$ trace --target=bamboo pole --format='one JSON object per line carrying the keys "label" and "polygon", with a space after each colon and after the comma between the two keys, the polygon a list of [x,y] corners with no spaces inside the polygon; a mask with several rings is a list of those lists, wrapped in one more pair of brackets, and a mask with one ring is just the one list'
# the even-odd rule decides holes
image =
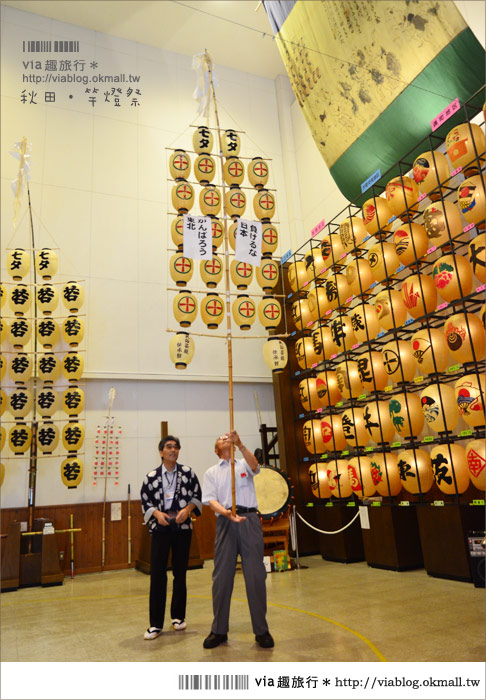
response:
{"label": "bamboo pole", "polygon": [[106,507],[107,485],[108,446],[109,434],[111,419],[111,411],[115,395],[115,389],[112,387],[109,392],[109,399],[108,414],[106,424],[105,456],[105,469],[104,492],[102,519],[102,536],[101,540],[102,550],[102,556],[101,567],[104,569],[106,548]]}
{"label": "bamboo pole", "polygon": [[75,578],[74,577],[74,530],[74,515],[70,513],[70,563],[71,579]]}
{"label": "bamboo pole", "polygon": [[[36,494],[37,462],[37,427],[36,410],[37,388],[37,362],[33,362],[33,407],[32,430],[32,436],[30,449],[29,470],[28,501],[28,529],[32,532],[34,522]],[[30,220],[32,249],[35,251],[35,237],[29,184],[27,180],[26,186],[28,198],[28,204]],[[36,299],[34,299],[34,353],[37,354],[38,341],[37,338],[37,306]],[[34,286],[37,286],[37,277],[35,261],[34,259],[33,271],[34,281]],[[29,540],[29,552],[31,552],[31,540]]]}

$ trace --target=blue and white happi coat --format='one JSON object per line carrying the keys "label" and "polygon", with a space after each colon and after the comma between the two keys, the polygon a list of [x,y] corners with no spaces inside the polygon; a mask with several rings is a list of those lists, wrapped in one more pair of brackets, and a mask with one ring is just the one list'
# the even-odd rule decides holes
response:
{"label": "blue and white happi coat", "polygon": [[[202,506],[201,501],[201,488],[195,472],[189,467],[176,462],[176,482],[174,495],[170,509],[175,511],[179,511],[190,503],[194,503],[195,507],[193,511],[197,516],[201,515]],[[141,490],[141,504],[145,524],[148,524],[150,535],[156,530],[158,523],[153,514],[156,509],[165,513],[162,473],[162,463],[158,468],[148,473],[144,479]],[[177,527],[183,529],[192,529],[192,522],[190,517]]]}

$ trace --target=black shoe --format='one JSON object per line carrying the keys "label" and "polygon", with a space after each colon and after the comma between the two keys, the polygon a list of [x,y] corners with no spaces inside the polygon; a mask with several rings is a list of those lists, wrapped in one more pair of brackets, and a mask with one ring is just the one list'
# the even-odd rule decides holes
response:
{"label": "black shoe", "polygon": [[256,635],[255,638],[256,641],[261,647],[266,648],[270,648],[274,647],[274,642],[273,638],[269,632],[268,630],[267,632],[261,635]]}
{"label": "black shoe", "polygon": [[[203,641],[203,647],[207,649],[214,648],[218,646],[222,643],[228,640],[227,634],[222,635],[211,632],[207,638]],[[273,639],[272,644],[273,646]]]}

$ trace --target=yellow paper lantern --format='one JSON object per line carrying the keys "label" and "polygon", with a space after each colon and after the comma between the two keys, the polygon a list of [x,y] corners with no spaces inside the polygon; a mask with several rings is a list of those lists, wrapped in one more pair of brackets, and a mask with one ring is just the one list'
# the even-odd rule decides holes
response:
{"label": "yellow paper lantern", "polygon": [[427,493],[430,489],[434,481],[434,477],[431,464],[430,455],[424,450],[418,449],[416,450],[407,450],[403,451],[398,454],[398,467],[401,480],[404,488],[410,493],[416,494],[421,493]]}
{"label": "yellow paper lantern", "polygon": [[180,214],[188,213],[193,207],[195,197],[192,185],[184,180],[180,180],[173,185],[171,193],[171,199],[174,209]]}
{"label": "yellow paper lantern", "polygon": [[208,154],[212,152],[213,146],[213,135],[211,129],[205,126],[199,126],[193,134],[192,141],[194,150],[198,155],[203,153]]}
{"label": "yellow paper lantern", "polygon": [[324,236],[321,240],[321,252],[323,259],[328,266],[335,265],[342,265],[347,254],[343,246],[339,233],[335,233]]}
{"label": "yellow paper lantern", "polygon": [[311,336],[307,336],[298,339],[295,344],[294,348],[298,364],[303,369],[310,368],[314,363],[318,363],[323,360],[322,347],[316,344]]}
{"label": "yellow paper lantern", "polygon": [[368,259],[373,277],[378,282],[382,282],[385,278],[389,278],[394,276],[400,264],[398,256],[392,243],[388,242],[381,242],[369,248],[368,255]]}
{"label": "yellow paper lantern", "polygon": [[74,421],[70,421],[62,427],[62,442],[64,447],[67,452],[76,452],[81,448],[84,442],[84,427],[80,422]]}
{"label": "yellow paper lantern", "polygon": [[444,333],[448,347],[455,361],[460,363],[473,362],[477,362],[483,358],[485,347],[484,329],[483,325],[478,317],[471,313],[459,313],[452,316],[447,319],[444,325]]}
{"label": "yellow paper lantern", "polygon": [[437,485],[441,491],[447,494],[460,494],[465,492],[469,486],[470,480],[469,472],[467,466],[466,452],[464,448],[457,444],[444,444],[433,447],[430,454],[431,462],[434,475]]}
{"label": "yellow paper lantern", "polygon": [[238,156],[239,154],[241,144],[239,135],[234,129],[228,129],[223,132],[221,139],[221,147],[222,153],[225,158],[228,158],[232,156]]}
{"label": "yellow paper lantern", "polygon": [[38,309],[45,315],[50,315],[57,307],[59,299],[59,293],[57,287],[50,284],[44,284],[36,288],[36,301]]}
{"label": "yellow paper lantern", "polygon": [[59,402],[59,398],[58,393],[48,386],[46,386],[36,393],[36,409],[42,418],[52,417],[58,408]]}
{"label": "yellow paper lantern", "polygon": [[447,135],[445,141],[447,153],[454,169],[459,167],[463,168],[466,177],[478,172],[485,160],[485,136],[482,128],[471,122],[456,125]]}
{"label": "yellow paper lantern", "polygon": [[246,208],[246,196],[242,190],[236,185],[232,185],[229,190],[226,190],[225,195],[225,206],[226,214],[231,217],[239,217],[243,216]]}
{"label": "yellow paper lantern", "polygon": [[395,429],[399,436],[407,439],[412,437],[417,438],[423,430],[424,422],[424,416],[421,407],[421,401],[417,394],[408,392],[394,395],[389,404],[389,411],[391,419]]}
{"label": "yellow paper lantern", "polygon": [[468,250],[469,252],[469,260],[471,264],[473,273],[478,280],[483,283],[486,281],[486,270],[485,266],[486,252],[486,234],[482,233],[477,235],[469,244]]}
{"label": "yellow paper lantern", "polygon": [[388,383],[388,376],[385,370],[382,353],[377,351],[370,351],[372,352],[362,353],[357,360],[359,377],[363,385],[363,389],[371,393],[377,391],[382,391]]}
{"label": "yellow paper lantern", "polygon": [[414,206],[416,204],[419,194],[419,190],[417,184],[412,178],[405,176],[392,178],[387,184],[385,190],[385,194],[388,205],[393,215],[406,220],[409,215],[412,216],[418,212],[418,207]]}
{"label": "yellow paper lantern", "polygon": [[247,168],[248,178],[251,185],[257,189],[262,189],[267,183],[269,175],[269,170],[268,163],[260,157],[254,157],[248,164]]}
{"label": "yellow paper lantern", "polygon": [[3,308],[7,300],[7,290],[4,284],[0,282],[0,308]]}
{"label": "yellow paper lantern", "polygon": [[58,323],[51,318],[42,318],[37,321],[37,337],[39,344],[47,348],[50,348],[58,342],[60,337],[60,331]]}
{"label": "yellow paper lantern", "polygon": [[304,286],[308,281],[306,266],[304,261],[299,261],[290,264],[287,269],[287,275],[289,284],[293,292],[295,292],[304,288]]}
{"label": "yellow paper lantern", "polygon": [[346,442],[353,447],[363,447],[369,443],[369,435],[365,425],[363,409],[356,407],[346,409],[341,415],[342,426]]}
{"label": "yellow paper lantern", "polygon": [[353,330],[357,341],[360,343],[375,339],[380,331],[380,326],[375,308],[369,304],[362,304],[355,307],[349,312]]}
{"label": "yellow paper lantern", "polygon": [[63,484],[69,489],[77,487],[81,482],[83,477],[83,460],[76,455],[75,456],[69,457],[64,460],[61,465],[61,476]]}
{"label": "yellow paper lantern", "polygon": [[468,425],[473,427],[485,425],[485,380],[483,374],[470,374],[464,376],[456,382],[454,389],[458,408],[461,416]]}
{"label": "yellow paper lantern", "polygon": [[[10,361],[9,370],[9,374],[15,384],[25,384],[31,378],[33,369],[32,362],[32,356],[26,353],[18,353],[13,355]],[[2,362],[5,360],[2,357]],[[3,369],[4,365],[2,365]]]}
{"label": "yellow paper lantern", "polygon": [[364,424],[370,439],[378,444],[389,443],[393,440],[395,433],[395,428],[391,419],[389,409],[388,401],[373,401],[366,404],[363,411]]}
{"label": "yellow paper lantern", "polygon": [[328,270],[325,262],[322,256],[322,252],[320,247],[317,247],[310,250],[306,255],[305,261],[307,274],[307,278],[310,283],[314,282],[315,280],[324,279],[328,276]]}
{"label": "yellow paper lantern", "polygon": [[396,340],[392,340],[383,347],[382,353],[385,370],[389,378],[395,382],[398,383],[411,381],[415,374],[416,370],[416,363],[413,355],[412,346],[409,341]]}
{"label": "yellow paper lantern", "polygon": [[362,394],[364,390],[364,388],[360,378],[359,366],[356,361],[345,361],[340,363],[336,367],[336,377],[339,391],[345,399],[352,398],[356,398]]}
{"label": "yellow paper lantern", "polygon": [[369,234],[374,235],[391,231],[391,225],[388,221],[394,216],[386,200],[381,197],[375,197],[370,199],[369,199],[363,204],[362,209],[364,224]]}
{"label": "yellow paper lantern", "polygon": [[185,257],[182,253],[178,252],[171,257],[169,264],[170,274],[177,287],[184,287],[189,282],[193,275],[194,267],[192,259]]}
{"label": "yellow paper lantern", "polygon": [[223,176],[226,184],[230,186],[235,185],[240,185],[243,181],[245,173],[242,161],[235,156],[231,156],[223,163]]}
{"label": "yellow paper lantern", "polygon": [[294,301],[291,308],[292,312],[292,318],[295,326],[297,330],[302,330],[306,328],[313,323],[313,317],[311,313],[309,304],[307,299],[298,299]]}
{"label": "yellow paper lantern", "polygon": [[67,352],[62,359],[62,371],[65,378],[70,382],[78,381],[81,377],[84,369],[84,360],[83,355],[77,352]]}
{"label": "yellow paper lantern", "polygon": [[470,478],[475,487],[483,491],[486,491],[486,441],[483,439],[477,439],[469,442],[466,446],[466,460]]}
{"label": "yellow paper lantern", "polygon": [[0,383],[2,382],[6,372],[7,364],[5,357],[2,355],[0,355]]}
{"label": "yellow paper lantern", "polygon": [[274,217],[276,204],[275,203],[275,198],[273,194],[264,188],[260,188],[254,196],[253,205],[255,215],[259,220],[268,221]]}
{"label": "yellow paper lantern", "polygon": [[418,259],[425,255],[429,246],[429,242],[425,228],[421,225],[416,223],[403,223],[397,228],[393,234],[393,242],[400,264],[407,265],[411,265]]}
{"label": "yellow paper lantern", "polygon": [[268,338],[263,347],[263,351],[264,359],[267,365],[274,375],[282,372],[286,366],[288,361],[288,352],[286,344],[281,340],[277,338]]}
{"label": "yellow paper lantern", "polygon": [[431,246],[440,246],[446,244],[450,244],[452,240],[462,232],[462,226],[461,219],[457,206],[450,201],[445,201],[441,202],[437,201],[426,208],[423,215],[424,219],[424,226]]}
{"label": "yellow paper lantern", "polygon": [[445,372],[449,364],[449,349],[444,335],[440,330],[429,327],[425,327],[414,333],[411,339],[413,354],[415,358],[419,372],[428,374]]}
{"label": "yellow paper lantern", "polygon": [[381,326],[385,330],[389,330],[393,328],[398,328],[404,325],[407,315],[407,310],[405,306],[400,292],[396,290],[390,290],[386,289],[375,296],[374,307],[377,313],[377,316]]}
{"label": "yellow paper lantern", "polygon": [[485,208],[485,194],[484,179],[477,174],[464,180],[458,188],[457,192],[459,209],[466,220],[470,223],[477,224],[484,220],[486,215]]}
{"label": "yellow paper lantern", "polygon": [[360,497],[369,497],[374,495],[376,491],[376,486],[374,482],[371,466],[371,458],[364,456],[360,456],[349,459],[347,467],[349,479],[353,493]]}
{"label": "yellow paper lantern", "polygon": [[269,222],[262,224],[262,254],[271,254],[275,252],[278,246],[278,231],[276,227]]}
{"label": "yellow paper lantern", "polygon": [[375,279],[369,261],[365,258],[356,258],[356,259],[348,263],[346,267],[346,280],[350,288],[351,293],[357,296],[369,291],[370,286],[374,283]]}
{"label": "yellow paper lantern", "polygon": [[183,243],[183,215],[178,215],[172,219],[171,226],[171,236],[173,243],[177,246],[178,251],[182,251]]}
{"label": "yellow paper lantern", "polygon": [[220,325],[224,318],[225,314],[224,302],[221,299],[217,293],[210,293],[205,296],[201,302],[201,316],[203,321],[209,329],[216,329]]}
{"label": "yellow paper lantern", "polygon": [[276,329],[280,323],[282,318],[282,311],[281,306],[278,300],[271,296],[264,296],[258,304],[258,317],[261,323],[267,331]]}
{"label": "yellow paper lantern", "polygon": [[370,464],[374,481],[376,485],[377,491],[380,495],[387,497],[392,497],[398,495],[402,489],[402,484],[399,473],[397,454],[387,452],[383,453],[377,452],[370,458]]}
{"label": "yellow paper lantern", "polygon": [[28,286],[24,284],[17,284],[11,288],[9,303],[11,308],[16,316],[21,316],[26,313],[27,313],[31,306],[32,302],[32,297],[31,292]]}
{"label": "yellow paper lantern", "polygon": [[426,151],[417,157],[413,164],[413,176],[415,181],[418,185],[419,189],[422,194],[427,194],[431,201],[436,201],[440,199],[441,195],[441,189],[439,185],[449,179],[450,173],[449,165],[445,155],[439,151]]}
{"label": "yellow paper lantern", "polygon": [[82,319],[72,315],[64,319],[62,325],[62,335],[65,342],[71,347],[76,347],[82,340],[84,336],[84,323]]}
{"label": "yellow paper lantern", "polygon": [[416,274],[407,277],[402,283],[401,287],[401,291],[403,302],[409,313],[413,318],[419,318],[436,310],[437,302],[437,291],[432,278],[424,274]]}
{"label": "yellow paper lantern", "polygon": [[263,291],[267,291],[270,292],[277,285],[279,278],[279,264],[269,256],[262,255],[260,266],[256,267],[256,278],[257,282]]}
{"label": "yellow paper lantern", "polygon": [[241,262],[233,259],[230,265],[230,273],[233,284],[240,290],[246,290],[248,286],[252,281],[254,269],[253,266],[245,262]]}
{"label": "yellow paper lantern", "polygon": [[232,313],[235,321],[241,330],[249,330],[255,321],[256,315],[256,309],[253,300],[247,295],[238,295],[232,305]]}
{"label": "yellow paper lantern", "polygon": [[0,415],[3,415],[7,407],[8,403],[8,401],[6,393],[3,389],[0,389]]}
{"label": "yellow paper lantern", "polygon": [[212,239],[212,245],[214,253],[220,246],[223,242],[224,238],[224,229],[222,224],[220,220],[216,217],[211,215]]}
{"label": "yellow paper lantern", "polygon": [[237,232],[238,220],[234,220],[232,224],[229,226],[228,231],[228,239],[230,246],[234,252],[235,248],[236,250],[236,236]]}
{"label": "yellow paper lantern", "polygon": [[448,384],[442,383],[428,385],[421,393],[421,400],[422,408],[427,425],[436,432],[450,432],[454,430],[459,419],[459,415],[455,399],[454,390]]}
{"label": "yellow paper lantern", "polygon": [[0,488],[3,484],[5,475],[5,467],[3,463],[0,463]]}
{"label": "yellow paper lantern", "polygon": [[169,158],[169,170],[172,178],[176,180],[182,179],[186,180],[190,177],[191,167],[191,161],[189,155],[182,149],[176,149]]}
{"label": "yellow paper lantern", "polygon": [[72,313],[77,313],[83,305],[84,299],[84,289],[78,282],[71,281],[63,286],[61,294],[62,300],[66,308]]}
{"label": "yellow paper lantern", "polygon": [[334,275],[330,275],[323,285],[327,299],[328,308],[333,309],[346,306],[349,302],[352,295],[351,290],[347,282],[346,277],[342,274],[336,274]]}
{"label": "yellow paper lantern", "polygon": [[445,255],[435,261],[432,273],[435,285],[441,297],[446,301],[450,302],[468,295],[472,289],[472,271],[470,263],[465,257],[458,255]]}
{"label": "yellow paper lantern", "polygon": [[334,341],[330,327],[326,325],[319,325],[311,332],[312,341],[316,354],[319,359],[314,361],[320,362],[324,359],[331,359],[334,355],[338,353],[339,349]]}
{"label": "yellow paper lantern", "polygon": [[223,267],[221,258],[216,255],[210,260],[202,260],[200,263],[200,275],[202,280],[206,285],[207,287],[212,288],[216,287],[223,277]]}
{"label": "yellow paper lantern", "polygon": [[323,499],[330,498],[332,493],[329,485],[329,481],[327,473],[327,462],[319,462],[311,465],[309,469],[309,478],[313,496],[318,499]]}
{"label": "yellow paper lantern", "polygon": [[338,352],[345,352],[350,351],[357,341],[353,328],[353,323],[350,316],[340,315],[331,321],[329,324],[333,340],[338,349]]}
{"label": "yellow paper lantern", "polygon": [[324,317],[329,308],[329,303],[324,286],[311,286],[307,295],[307,303],[310,314],[310,318],[315,321]]}
{"label": "yellow paper lantern", "polygon": [[176,295],[173,301],[173,313],[175,318],[182,327],[189,327],[195,319],[197,315],[197,301],[195,296],[188,290],[184,290]]}
{"label": "yellow paper lantern", "polygon": [[327,472],[329,487],[330,488],[332,497],[339,499],[348,498],[352,495],[352,490],[348,472],[348,462],[343,459],[340,459],[328,462]]}
{"label": "yellow paper lantern", "polygon": [[[85,400],[84,391],[80,388],[76,386],[71,386],[64,391],[62,395],[62,409],[68,416],[73,417],[78,416],[83,411]],[[189,335],[182,332],[176,335]]]}
{"label": "yellow paper lantern", "polygon": [[49,352],[38,356],[37,363],[37,373],[40,379],[47,383],[52,383],[59,378],[61,371],[61,362],[58,356],[51,352]]}
{"label": "yellow paper lantern", "polygon": [[194,173],[196,178],[201,185],[207,185],[213,180],[216,173],[216,165],[214,160],[208,153],[203,153],[197,157],[194,163]]}
{"label": "yellow paper lantern", "polygon": [[32,325],[30,320],[23,318],[18,318],[9,322],[7,329],[7,339],[16,349],[20,349],[26,345],[29,341],[32,333]]}
{"label": "yellow paper lantern", "polygon": [[30,426],[24,423],[16,423],[9,431],[9,446],[11,451],[16,455],[24,454],[30,447],[32,439],[32,431]]}
{"label": "yellow paper lantern", "polygon": [[[181,331],[172,337],[169,344],[169,352],[171,360],[175,365],[175,369],[182,370],[186,369],[188,364],[192,361],[195,350],[195,345],[193,340],[189,333]],[[63,407],[65,411],[64,406],[64,394],[63,397]],[[68,410],[71,410],[68,405]],[[73,415],[70,412],[69,415]]]}
{"label": "yellow paper lantern", "polygon": [[222,200],[220,191],[212,185],[204,187],[200,192],[199,197],[199,207],[202,215],[206,216],[210,215],[217,216],[221,210]]}
{"label": "yellow paper lantern", "polygon": [[326,417],[322,420],[315,419],[304,422],[303,431],[304,443],[308,451],[313,454],[324,453],[328,451],[340,451],[345,449],[346,444],[340,416],[334,414]]}
{"label": "yellow paper lantern", "polygon": [[31,411],[33,406],[33,397],[31,391],[23,388],[16,388],[10,395],[8,400],[9,402],[9,411],[15,419],[25,418]]}
{"label": "yellow paper lantern", "polygon": [[52,422],[39,423],[36,436],[37,446],[40,452],[44,454],[52,454],[59,442],[59,428]]}
{"label": "yellow paper lantern", "polygon": [[0,341],[2,344],[5,340],[7,335],[7,324],[2,317],[1,319],[0,317]]}
{"label": "yellow paper lantern", "polygon": [[314,411],[321,407],[321,403],[317,391],[317,378],[305,378],[299,382],[299,399],[306,412]]}
{"label": "yellow paper lantern", "polygon": [[336,405],[341,399],[342,397],[338,387],[336,374],[334,371],[328,370],[329,371],[324,371],[317,374],[316,383],[316,389],[318,398],[320,402],[320,406],[324,407]]}
{"label": "yellow paper lantern", "polygon": [[6,262],[7,271],[12,278],[17,282],[27,275],[30,268],[30,254],[21,248],[16,248],[8,252],[7,257],[7,264]]}
{"label": "yellow paper lantern", "polygon": [[368,234],[362,218],[353,216],[345,219],[339,224],[339,235],[342,247],[343,247],[344,251],[349,253],[361,244],[363,240]]}

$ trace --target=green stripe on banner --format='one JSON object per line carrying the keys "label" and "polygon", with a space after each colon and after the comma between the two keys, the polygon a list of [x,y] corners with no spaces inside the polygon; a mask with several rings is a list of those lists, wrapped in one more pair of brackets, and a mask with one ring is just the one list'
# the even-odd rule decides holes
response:
{"label": "green stripe on banner", "polygon": [[[461,106],[485,84],[485,50],[468,27],[455,37],[428,65],[331,167],[330,172],[341,191],[347,198],[361,204],[373,194],[371,189],[362,196],[360,185],[379,168],[383,174],[407,155],[406,162],[411,164],[420,153],[430,148],[428,142],[422,140],[431,133],[431,121],[458,96]],[[452,127],[464,121],[464,113],[462,109],[448,119],[445,125],[435,131],[434,135],[444,138]],[[391,178],[399,174],[399,168],[391,172],[375,184],[384,186]],[[482,107],[484,95],[478,101],[478,111]]]}

